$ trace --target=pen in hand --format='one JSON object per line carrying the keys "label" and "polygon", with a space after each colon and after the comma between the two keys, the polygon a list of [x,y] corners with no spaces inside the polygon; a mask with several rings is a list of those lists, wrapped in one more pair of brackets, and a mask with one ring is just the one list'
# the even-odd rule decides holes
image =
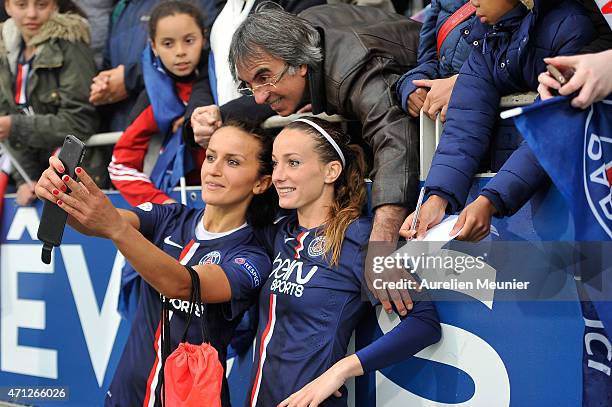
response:
{"label": "pen in hand", "polygon": [[[423,202],[425,190],[425,187],[421,187],[416,207],[412,221],[410,229],[411,230],[416,232],[416,228],[418,221],[420,210]],[[414,239],[417,235],[413,236],[410,240]]]}

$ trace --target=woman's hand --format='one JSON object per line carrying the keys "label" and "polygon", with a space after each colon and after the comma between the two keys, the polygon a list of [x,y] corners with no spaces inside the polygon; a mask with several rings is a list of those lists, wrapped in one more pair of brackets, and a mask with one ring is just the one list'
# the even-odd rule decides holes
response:
{"label": "woman's hand", "polygon": [[56,204],[57,198],[53,193],[54,190],[58,190],[64,192],[68,189],[62,181],[59,175],[64,173],[65,169],[60,160],[55,156],[51,156],[49,159],[49,167],[43,172],[34,189],[35,194],[37,195],[39,199],[45,199]]}
{"label": "woman's hand", "polygon": [[430,228],[440,223],[440,222],[444,216],[448,202],[447,200],[436,195],[432,195],[422,204],[417,222],[417,229],[412,231],[411,227],[415,212],[409,215],[401,226],[399,234],[408,239],[412,238],[416,235],[417,239],[423,239]]}
{"label": "woman's hand", "polygon": [[341,397],[342,395],[339,390],[345,382],[349,378],[363,374],[363,369],[357,356],[353,354],[339,361],[320,376],[280,403],[277,407],[317,407],[330,396]]}
{"label": "woman's hand", "polygon": [[458,75],[455,75],[448,78],[432,80],[414,80],[413,84],[421,88],[430,88],[423,104],[422,108],[427,115],[433,120],[435,120],[437,114],[440,113],[440,118],[442,122],[445,122],[449,103],[453,88],[457,79]]}
{"label": "woman's hand", "polygon": [[[63,175],[58,183],[59,176],[54,171],[60,163],[56,156],[50,158],[51,167],[44,172],[36,187],[36,192],[39,197],[51,200],[59,206],[87,230],[89,234],[113,240],[121,235],[129,224],[112,204],[108,198],[97,186],[84,169],[77,167],[76,172],[81,182],[76,181],[67,175]],[[72,191],[66,194],[67,189]]]}

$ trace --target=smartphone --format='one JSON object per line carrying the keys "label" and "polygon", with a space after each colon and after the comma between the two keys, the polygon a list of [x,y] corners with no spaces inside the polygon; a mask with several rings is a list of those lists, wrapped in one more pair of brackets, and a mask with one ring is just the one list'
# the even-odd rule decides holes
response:
{"label": "smartphone", "polygon": [[[45,264],[50,264],[52,248],[60,245],[62,240],[64,230],[67,219],[67,213],[56,204],[45,200],[42,215],[37,234],[38,239],[42,241],[43,245],[41,259]],[[65,169],[64,175],[68,175],[73,179],[75,176],[75,169],[81,164],[85,151],[85,144],[74,136],[69,135],[65,138],[64,143],[58,156]]]}
{"label": "smartphone", "polygon": [[562,72],[552,65],[547,65],[547,70],[552,77],[562,86],[566,84],[572,76],[573,76],[574,72],[570,70],[566,70],[566,71],[562,73]]}

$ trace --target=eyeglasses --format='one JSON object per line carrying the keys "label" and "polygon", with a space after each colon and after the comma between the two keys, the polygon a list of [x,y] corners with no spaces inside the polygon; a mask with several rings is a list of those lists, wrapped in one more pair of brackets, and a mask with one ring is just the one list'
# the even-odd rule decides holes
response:
{"label": "eyeglasses", "polygon": [[289,71],[290,65],[287,64],[282,71],[272,77],[273,79],[269,82],[253,86],[253,87],[248,86],[245,81],[241,81],[237,90],[240,94],[253,97],[257,91],[269,91],[269,87],[276,88],[276,84],[282,79],[285,74]]}

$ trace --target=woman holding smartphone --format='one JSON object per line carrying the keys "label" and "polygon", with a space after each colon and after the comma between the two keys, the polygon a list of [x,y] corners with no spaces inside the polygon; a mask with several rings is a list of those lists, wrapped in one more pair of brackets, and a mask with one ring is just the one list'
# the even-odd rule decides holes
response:
{"label": "woman holding smartphone", "polygon": [[[271,188],[270,139],[258,131],[228,123],[213,134],[201,169],[202,197],[206,204],[205,209],[192,209],[179,204],[153,204],[148,202],[130,210],[116,209],[83,169],[77,168],[78,182],[64,174],[62,163],[55,157],[50,158],[50,166],[42,175],[36,187],[37,196],[57,204],[69,214],[68,223],[80,233],[110,239],[142,277],[138,306],[127,343],[105,400],[105,406],[161,406],[160,395],[161,346],[160,339],[162,296],[168,297],[172,313],[171,324],[171,350],[176,349],[187,322],[192,281],[184,265],[192,266],[199,276],[203,303],[208,304],[204,316],[199,309],[195,314],[207,324],[211,344],[217,349],[221,364],[225,368],[228,344],[243,313],[256,299],[261,285],[267,278],[271,267],[269,259],[253,238],[253,228],[271,223],[276,210],[276,197]],[[191,343],[203,342],[198,320],[189,326],[186,340]],[[223,407],[230,406],[227,382],[224,378],[221,397]]]}

